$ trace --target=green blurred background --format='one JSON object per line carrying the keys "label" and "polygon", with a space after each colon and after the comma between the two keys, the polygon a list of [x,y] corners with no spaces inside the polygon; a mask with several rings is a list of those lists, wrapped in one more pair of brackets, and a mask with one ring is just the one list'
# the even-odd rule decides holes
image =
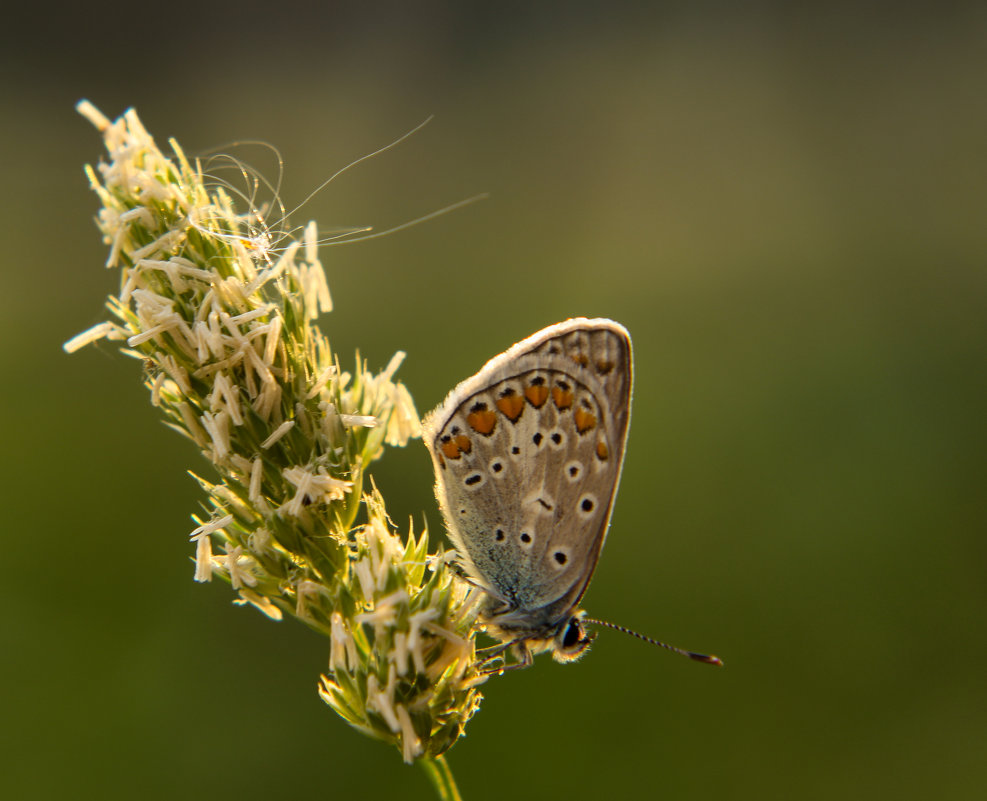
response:
{"label": "green blurred background", "polygon": [[[9,10],[2,35],[3,314],[0,318],[3,435],[0,797],[6,799],[433,798],[423,774],[346,726],[316,696],[327,644],[303,627],[232,606],[228,587],[193,585],[187,533],[201,494],[184,471],[208,469],[191,447],[160,424],[140,385],[141,367],[104,346],[66,357],[60,343],[105,317],[100,304],[117,283],[91,219],[97,207],[80,167],[101,157],[101,139],[72,108],[84,96],[114,118],[132,104],[161,144],[175,135],[190,154],[246,137],[276,143],[287,162],[284,196],[290,206],[336,170],[434,115],[436,120],[397,149],[351,170],[307,204],[294,221],[387,228],[482,191],[490,200],[389,237],[322,253],[337,309],[321,322],[345,362],[357,348],[379,369],[398,348],[409,352],[401,372],[423,413],[492,355],[541,327],[573,315],[613,316],[634,335],[637,376],[630,447],[610,538],[586,602],[590,613],[726,659],[724,671],[696,665],[614,633],[602,633],[587,659],[568,667],[540,658],[536,668],[487,683],[483,707],[449,757],[466,798],[920,799],[977,797],[987,784],[987,548],[985,521],[985,343],[987,335],[987,16],[983,4],[938,4],[934,11],[784,4],[346,4],[111,4]],[[426,450],[419,442],[380,461],[374,474],[398,522],[412,515],[440,531]],[[242,153],[270,176],[274,162]]]}

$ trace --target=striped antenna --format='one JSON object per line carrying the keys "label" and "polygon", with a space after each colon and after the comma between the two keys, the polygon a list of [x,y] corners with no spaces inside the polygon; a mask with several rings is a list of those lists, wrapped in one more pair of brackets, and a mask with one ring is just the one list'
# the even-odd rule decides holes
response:
{"label": "striped antenna", "polygon": [[656,646],[669,650],[699,662],[716,665],[723,666],[722,660],[714,655],[707,655],[686,650],[677,647],[654,639],[623,626],[600,620],[586,618],[582,621],[587,624],[598,625],[625,633]]}

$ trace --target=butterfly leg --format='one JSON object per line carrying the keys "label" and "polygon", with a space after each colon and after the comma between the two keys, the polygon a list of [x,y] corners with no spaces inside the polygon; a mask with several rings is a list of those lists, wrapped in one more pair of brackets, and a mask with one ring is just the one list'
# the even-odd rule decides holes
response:
{"label": "butterfly leg", "polygon": [[[476,652],[481,660],[481,674],[502,674],[506,672],[530,667],[533,663],[533,655],[524,641],[511,641]],[[516,661],[507,664],[506,657],[507,652],[511,653]]]}
{"label": "butterfly leg", "polygon": [[[506,661],[505,654],[512,644],[508,642],[477,650],[476,655],[481,665],[481,672],[486,674],[499,673],[503,668]],[[493,666],[499,661],[500,666]]]}

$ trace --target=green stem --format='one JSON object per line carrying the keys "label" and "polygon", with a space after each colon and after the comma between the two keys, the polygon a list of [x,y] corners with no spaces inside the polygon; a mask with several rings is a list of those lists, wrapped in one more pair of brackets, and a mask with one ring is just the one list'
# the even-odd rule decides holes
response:
{"label": "green stem", "polygon": [[462,797],[459,792],[450,767],[444,755],[433,758],[423,758],[418,760],[435,787],[441,801],[462,801]]}

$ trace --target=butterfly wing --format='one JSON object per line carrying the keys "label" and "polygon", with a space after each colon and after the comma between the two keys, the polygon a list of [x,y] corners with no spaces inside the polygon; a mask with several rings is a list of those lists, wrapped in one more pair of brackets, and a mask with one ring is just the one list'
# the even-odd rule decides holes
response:
{"label": "butterfly wing", "polygon": [[629,422],[632,375],[630,338],[623,326],[609,320],[574,319],[543,329],[487,363],[479,373],[460,384],[424,422],[426,444],[432,456],[437,477],[436,492],[452,539],[468,575],[502,604],[500,622],[516,623],[516,629],[554,629],[576,606],[591,577],[604,542],[621,471]]}

